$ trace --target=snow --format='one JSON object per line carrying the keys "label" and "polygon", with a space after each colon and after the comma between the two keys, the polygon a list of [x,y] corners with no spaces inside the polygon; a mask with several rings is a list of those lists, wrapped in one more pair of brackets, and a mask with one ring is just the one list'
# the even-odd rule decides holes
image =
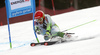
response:
{"label": "snow", "polygon": [[[32,42],[37,42],[35,38],[34,32],[33,29],[33,21],[31,20],[32,21],[27,21],[18,23],[10,24],[11,33],[12,45],[12,47],[14,48],[10,49],[9,42],[8,27],[7,25],[3,26],[0,27],[0,55],[34,55],[32,54],[37,55],[42,55],[40,54],[45,55],[100,55],[100,28],[99,30],[100,26],[99,27],[100,23],[100,14],[99,16],[100,11],[98,10],[100,10],[100,6],[95,7],[91,8],[75,11],[67,13],[65,13],[57,15],[51,17],[56,23],[59,27],[61,31],[77,26],[88,22],[91,23],[86,24],[70,30],[66,32],[72,32],[76,33],[77,36],[79,36],[78,39],[91,37],[95,37],[96,38],[86,40],[78,41],[68,42],[66,43],[56,44],[48,46],[39,46],[31,47],[30,44]],[[38,38],[42,38],[40,35]],[[89,21],[93,21],[94,22],[91,22]],[[92,20],[96,20],[94,21]]]}

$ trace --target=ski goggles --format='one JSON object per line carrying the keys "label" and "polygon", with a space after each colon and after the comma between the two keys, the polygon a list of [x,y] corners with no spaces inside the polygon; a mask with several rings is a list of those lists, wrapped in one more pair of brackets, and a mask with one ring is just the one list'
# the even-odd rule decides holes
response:
{"label": "ski goggles", "polygon": [[42,22],[43,20],[43,18],[40,18],[35,20],[38,22]]}

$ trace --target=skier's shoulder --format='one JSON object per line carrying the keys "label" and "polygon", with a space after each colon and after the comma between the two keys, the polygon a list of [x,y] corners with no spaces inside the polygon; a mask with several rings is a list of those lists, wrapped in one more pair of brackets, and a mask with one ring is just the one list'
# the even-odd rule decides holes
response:
{"label": "skier's shoulder", "polygon": [[50,15],[49,14],[45,14],[45,17],[50,17]]}
{"label": "skier's shoulder", "polygon": [[51,20],[51,16],[47,14],[45,14],[45,18],[48,20]]}

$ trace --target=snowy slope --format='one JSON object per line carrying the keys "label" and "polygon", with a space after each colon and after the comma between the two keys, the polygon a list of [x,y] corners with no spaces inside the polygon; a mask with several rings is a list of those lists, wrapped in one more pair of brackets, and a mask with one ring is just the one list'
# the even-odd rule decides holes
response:
{"label": "snowy slope", "polygon": [[[96,38],[80,41],[70,42],[59,44],[57,44],[49,46],[41,46],[31,47],[28,45],[32,42],[36,42],[35,36],[34,33],[32,23],[33,23],[32,19],[31,21],[22,22],[13,24],[10,25],[11,30],[12,44],[13,48],[11,49],[10,50],[9,43],[9,38],[7,25],[3,26],[0,27],[0,55],[34,55],[32,54],[37,55],[42,55],[40,54],[45,55],[100,55],[100,28],[99,30],[100,26],[99,27],[100,23],[100,14],[99,16],[100,11],[98,10],[100,10],[100,6],[97,7],[91,8],[90,8],[76,11],[62,14],[57,15],[50,17],[57,23],[60,28],[61,31],[77,26],[81,24],[83,24],[88,22],[91,22],[89,23],[78,27],[70,30],[66,32],[75,32],[79,37],[78,36],[79,40],[81,38],[96,37]],[[92,22],[89,21],[92,21],[94,20],[96,21]]]}

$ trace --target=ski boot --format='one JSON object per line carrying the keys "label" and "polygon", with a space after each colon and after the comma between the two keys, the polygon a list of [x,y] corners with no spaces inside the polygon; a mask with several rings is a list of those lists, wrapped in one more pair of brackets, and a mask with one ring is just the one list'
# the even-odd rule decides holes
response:
{"label": "ski boot", "polygon": [[62,41],[71,41],[75,39],[76,39],[77,36],[72,36],[76,33],[65,33],[62,39]]}

